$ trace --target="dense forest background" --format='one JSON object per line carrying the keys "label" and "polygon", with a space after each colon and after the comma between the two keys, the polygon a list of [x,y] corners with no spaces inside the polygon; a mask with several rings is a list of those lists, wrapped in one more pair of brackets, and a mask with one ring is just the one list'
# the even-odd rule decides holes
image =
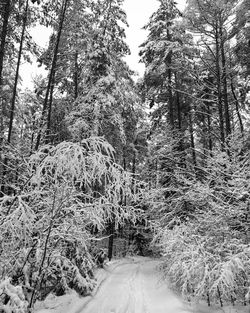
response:
{"label": "dense forest background", "polygon": [[[62,294],[73,288],[82,295],[89,294],[95,285],[93,269],[105,246],[110,260],[114,252],[114,241],[118,241],[116,254],[138,253],[144,255],[162,256],[162,275],[170,278],[173,287],[185,296],[206,300],[209,305],[216,302],[246,303],[249,299],[250,253],[250,204],[249,200],[250,182],[249,136],[250,74],[250,0],[188,0],[185,12],[180,12],[173,0],[159,0],[159,8],[154,12],[145,28],[149,31],[147,39],[141,46],[141,60],[145,65],[145,75],[135,83],[134,73],[123,60],[129,52],[125,36],[127,23],[122,0],[1,0],[0,7],[0,236],[0,311],[9,312],[31,312],[36,300],[43,299],[51,292]],[[21,90],[20,64],[35,59],[47,68],[47,78],[35,77],[33,90]],[[29,31],[38,24],[52,28],[49,46],[45,51],[33,41]]]}

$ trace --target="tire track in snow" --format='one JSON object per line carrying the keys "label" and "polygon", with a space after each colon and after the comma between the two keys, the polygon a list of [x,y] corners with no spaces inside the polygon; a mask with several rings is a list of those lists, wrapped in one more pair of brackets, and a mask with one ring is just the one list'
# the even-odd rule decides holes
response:
{"label": "tire track in snow", "polygon": [[[94,290],[91,295],[88,296],[89,299],[88,300],[84,302],[84,304],[72,311],[69,312],[71,313],[80,313],[85,312],[85,310],[90,303],[90,302],[94,301],[94,299],[102,287],[104,283],[106,283],[110,278],[110,276],[105,276],[99,283],[99,284]],[[113,272],[117,270],[117,268],[118,268],[125,265],[131,264],[131,259],[127,259],[125,262],[119,263],[115,265],[110,266],[110,268],[106,268],[105,271],[111,275],[112,273]]]}
{"label": "tire track in snow", "polygon": [[95,295],[80,309],[76,313],[186,313],[190,310],[186,309],[181,301],[169,290],[165,284],[159,284],[159,276],[156,270],[156,266],[160,263],[158,261],[147,258],[134,258],[130,262],[122,263],[108,269],[109,275],[102,283],[96,291]]}
{"label": "tire track in snow", "polygon": [[126,303],[120,311],[117,312],[120,313],[126,313],[130,312],[132,313],[136,313],[136,295],[135,297],[136,291],[135,284],[139,271],[140,264],[137,264],[132,276],[130,278],[127,283],[128,295]]}
{"label": "tire track in snow", "polygon": [[79,313],[87,312],[90,313],[117,313],[124,309],[129,288],[128,287],[128,281],[132,281],[135,274],[135,268],[138,266],[134,263],[130,262],[131,263],[124,263],[117,266],[110,272],[110,276],[105,279],[98,291],[95,295],[82,309]]}

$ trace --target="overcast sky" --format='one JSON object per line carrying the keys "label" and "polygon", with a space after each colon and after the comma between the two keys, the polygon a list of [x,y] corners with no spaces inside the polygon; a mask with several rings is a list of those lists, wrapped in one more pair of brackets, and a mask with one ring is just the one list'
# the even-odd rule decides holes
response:
{"label": "overcast sky", "polygon": [[[139,63],[139,57],[138,55],[139,51],[139,47],[145,40],[147,36],[147,32],[141,28],[148,22],[150,17],[154,11],[158,8],[159,1],[155,0],[124,0],[124,8],[127,14],[128,23],[130,27],[126,31],[127,38],[127,42],[129,45],[131,51],[131,55],[125,58],[131,69],[138,72],[141,77],[144,71],[144,65],[141,63]],[[187,0],[177,0],[179,10],[183,10]]]}
{"label": "overcast sky", "polygon": [[144,69],[144,65],[141,63],[139,63],[139,55],[138,57],[139,50],[139,46],[144,42],[145,38],[146,40],[147,32],[141,28],[148,22],[149,18],[152,14],[158,7],[158,0],[124,0],[124,8],[127,14],[127,19],[130,27],[126,30],[127,42],[129,46],[131,51],[131,55],[127,56],[126,60],[132,70],[136,71],[142,76]]}
{"label": "overcast sky", "polygon": [[[131,51],[131,55],[126,57],[126,60],[132,70],[137,71],[141,77],[143,75],[144,67],[143,63],[139,63],[139,47],[145,40],[147,36],[147,32],[141,28],[148,22],[148,20],[152,13],[157,9],[159,2],[156,0],[124,0],[124,8],[127,14],[128,23],[130,27],[126,30],[127,42],[129,46]],[[22,66],[21,73],[23,80],[22,84],[23,88],[30,86],[33,77],[38,73],[45,73],[40,68],[38,69],[35,62],[33,65],[29,65],[25,64]],[[49,30],[44,27],[42,28],[40,27],[31,31],[31,33],[37,43],[43,47],[45,47],[48,42],[50,34],[50,30]],[[186,0],[176,0],[181,10],[185,7]]]}

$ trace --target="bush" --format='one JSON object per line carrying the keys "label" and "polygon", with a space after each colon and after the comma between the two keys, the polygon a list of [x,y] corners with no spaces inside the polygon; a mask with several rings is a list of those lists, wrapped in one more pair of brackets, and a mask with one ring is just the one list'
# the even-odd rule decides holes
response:
{"label": "bush", "polygon": [[[14,285],[22,286],[31,309],[36,299],[43,299],[50,290],[62,295],[71,287],[83,295],[91,291],[95,283],[92,270],[94,263],[88,251],[92,236],[91,231],[93,227],[101,231],[110,219],[114,219],[116,225],[128,219],[135,219],[136,211],[131,209],[129,202],[130,197],[135,197],[130,188],[132,184],[130,175],[114,162],[113,154],[114,150],[103,138],[95,137],[84,140],[79,144],[64,141],[56,146],[47,146],[42,148],[23,163],[21,167],[22,171],[19,175],[22,182],[18,181],[12,187],[15,192],[4,195],[0,200],[0,231],[2,239],[0,243],[0,283],[4,282],[3,277],[11,277]],[[123,205],[122,195],[126,195],[127,206]]]}
{"label": "bush", "polygon": [[250,219],[250,207],[247,198],[250,188],[249,174],[250,170],[249,153],[243,154],[242,147],[233,143],[229,151],[219,152],[211,158],[207,158],[205,166],[201,167],[199,171],[202,175],[196,175],[187,168],[175,168],[171,174],[173,178],[169,181],[169,184],[156,189],[150,190],[148,198],[152,208],[152,219],[155,223],[155,229],[156,235],[154,241],[161,249],[164,258],[162,269],[165,276],[170,276],[174,288],[187,297],[193,296],[197,299],[206,299],[208,303],[219,302],[222,306],[224,302],[231,302],[240,301],[245,303],[245,296],[248,292],[250,273],[249,223]]}

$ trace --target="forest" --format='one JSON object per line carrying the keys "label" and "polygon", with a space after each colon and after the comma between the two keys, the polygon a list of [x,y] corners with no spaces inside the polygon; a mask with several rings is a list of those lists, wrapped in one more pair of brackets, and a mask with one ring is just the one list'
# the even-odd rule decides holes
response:
{"label": "forest", "polygon": [[[250,157],[250,0],[188,0],[184,11],[180,12],[174,0],[158,0],[159,6],[144,27],[149,34],[140,47],[140,58],[145,67],[144,75],[136,80],[134,71],[126,63],[124,57],[130,53],[125,34],[128,23],[122,0],[0,0],[0,312],[33,313],[34,304],[51,293],[61,295],[72,289],[83,296],[89,294],[96,284],[94,270],[98,257],[104,252],[109,259],[134,254],[161,258],[161,271],[164,278],[170,279],[172,288],[181,293],[183,297],[206,300],[208,306],[218,303],[222,306],[226,303],[247,305],[250,297]],[[23,89],[20,65],[33,62],[46,68],[46,77],[38,76],[34,78],[34,87]],[[37,45],[30,32],[37,24],[51,28],[48,48],[44,49]]]}

